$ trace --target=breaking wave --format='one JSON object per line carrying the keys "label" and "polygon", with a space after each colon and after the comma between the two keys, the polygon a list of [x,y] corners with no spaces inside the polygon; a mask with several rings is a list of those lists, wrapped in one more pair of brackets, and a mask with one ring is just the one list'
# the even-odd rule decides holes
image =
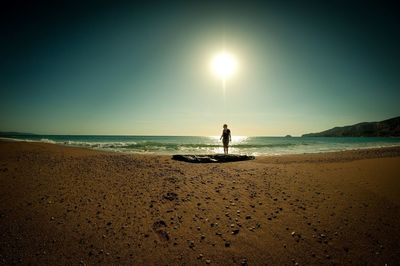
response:
{"label": "breaking wave", "polygon": [[[48,135],[25,135],[23,136],[6,136],[6,138],[18,141],[33,141],[58,144],[69,146],[80,147],[102,150],[129,153],[177,154],[176,153],[198,154],[215,153],[223,153],[223,148],[218,136],[211,137],[157,136],[104,136]],[[257,155],[274,155],[325,152],[355,149],[396,146],[400,146],[400,138],[307,138],[295,137],[291,138],[281,137],[246,137],[234,136],[230,146],[230,152],[233,153]]]}

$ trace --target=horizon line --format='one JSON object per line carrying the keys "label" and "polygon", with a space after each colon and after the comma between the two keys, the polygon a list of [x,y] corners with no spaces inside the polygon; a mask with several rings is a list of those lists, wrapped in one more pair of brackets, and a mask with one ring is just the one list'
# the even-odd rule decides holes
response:
{"label": "horizon line", "polygon": [[[9,135],[28,136],[35,136],[35,135],[39,136],[43,135],[50,136],[126,136],[147,137],[211,137],[220,136],[218,135],[179,135],[165,134],[167,135],[159,134],[154,134],[156,135],[148,134],[61,134],[35,133],[31,133],[8,131],[0,131],[0,138],[1,137],[5,136]],[[301,137],[301,135],[295,135],[288,134],[284,135],[235,135],[233,136],[240,137],[285,137],[289,136],[294,137]],[[5,134],[3,136],[1,134]]]}

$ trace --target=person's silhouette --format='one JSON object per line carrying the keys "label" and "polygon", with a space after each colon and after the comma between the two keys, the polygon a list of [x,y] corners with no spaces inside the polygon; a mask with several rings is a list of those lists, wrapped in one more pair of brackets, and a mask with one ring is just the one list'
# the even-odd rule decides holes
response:
{"label": "person's silhouette", "polygon": [[228,153],[229,143],[231,140],[231,132],[226,123],[225,125],[224,123],[223,127],[222,136],[221,134],[220,140],[222,139],[223,144],[224,148],[224,154],[227,155]]}

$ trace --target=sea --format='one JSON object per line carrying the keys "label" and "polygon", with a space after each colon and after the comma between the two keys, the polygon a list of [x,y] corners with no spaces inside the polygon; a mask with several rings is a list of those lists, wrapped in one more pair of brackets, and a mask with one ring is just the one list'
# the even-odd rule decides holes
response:
{"label": "sea", "polygon": [[[92,149],[128,153],[155,154],[171,155],[174,154],[208,154],[223,153],[223,146],[218,136],[124,136],[120,135],[116,136],[84,135],[9,135],[4,137],[17,141],[36,142],[53,143],[68,146],[89,148]],[[315,153],[384,147],[400,146],[400,138],[362,137],[274,137],[252,136],[232,136],[232,140],[228,153],[254,155],[279,155],[292,154]]]}

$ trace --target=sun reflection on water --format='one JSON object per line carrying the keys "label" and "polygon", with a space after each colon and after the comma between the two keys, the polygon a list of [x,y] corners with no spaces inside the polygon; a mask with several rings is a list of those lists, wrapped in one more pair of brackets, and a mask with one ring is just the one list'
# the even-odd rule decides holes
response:
{"label": "sun reflection on water", "polygon": [[[234,147],[237,145],[244,144],[245,144],[249,137],[247,136],[231,136],[232,140],[230,143],[229,153],[240,153],[240,149]],[[224,153],[222,142],[220,139],[220,136],[209,136],[210,140],[214,143],[212,144],[220,145],[220,146],[212,148],[210,151],[210,152],[217,153]]]}

